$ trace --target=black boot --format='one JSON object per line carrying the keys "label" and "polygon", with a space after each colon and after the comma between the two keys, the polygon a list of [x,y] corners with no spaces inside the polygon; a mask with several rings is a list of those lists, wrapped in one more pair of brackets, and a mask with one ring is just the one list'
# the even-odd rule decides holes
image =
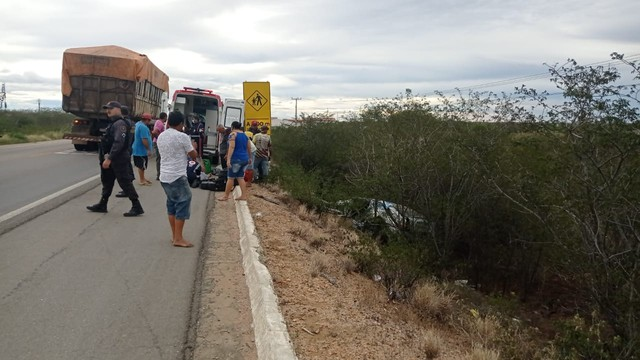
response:
{"label": "black boot", "polygon": [[115,195],[115,197],[122,198],[128,197],[128,195],[123,191],[121,191]]}
{"label": "black boot", "polygon": [[140,215],[144,213],[144,211],[139,200],[135,199],[137,200],[132,200],[132,208],[127,212],[123,214],[126,217],[132,217]]}
{"label": "black boot", "polygon": [[107,205],[108,199],[103,197],[102,196],[99,203],[89,206],[85,207],[92,212],[107,213]]}

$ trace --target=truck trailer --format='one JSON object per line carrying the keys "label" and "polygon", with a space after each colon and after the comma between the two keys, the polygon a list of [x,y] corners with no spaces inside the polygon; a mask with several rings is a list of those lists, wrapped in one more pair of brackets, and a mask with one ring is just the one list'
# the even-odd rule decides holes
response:
{"label": "truck trailer", "polygon": [[71,132],[63,135],[63,139],[70,139],[77,150],[95,150],[108,123],[107,115],[102,106],[113,99],[128,107],[131,118],[138,117],[145,113],[149,113],[155,117],[162,111],[166,111],[168,105],[169,79],[167,75],[152,63],[146,55],[122,47],[112,46],[104,46],[73,48],[65,50],[63,54],[62,76],[61,80],[63,100],[62,105],[63,110],[76,116],[72,125]]}

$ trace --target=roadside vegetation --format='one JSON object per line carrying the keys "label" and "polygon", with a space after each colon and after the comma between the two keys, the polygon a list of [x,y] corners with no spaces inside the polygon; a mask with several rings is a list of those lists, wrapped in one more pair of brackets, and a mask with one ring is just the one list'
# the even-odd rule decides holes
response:
{"label": "roadside vegetation", "polygon": [[[429,100],[409,95],[375,101],[347,122],[324,123],[325,114],[303,114],[303,125],[273,129],[275,149],[273,176],[284,190],[316,213],[337,212],[353,217],[361,234],[350,250],[356,270],[373,278],[379,275],[390,300],[411,303],[423,316],[469,335],[469,359],[640,359],[640,130],[638,91],[638,63],[624,61],[623,55],[611,54],[632,72],[634,79],[623,79],[619,68],[582,66],[572,60],[548,69],[562,99],[522,86],[511,94],[469,93]],[[344,212],[339,205],[354,199],[365,199],[365,204],[389,203],[399,216],[389,221],[390,208]],[[424,345],[426,358],[437,358],[439,339],[425,328]]]}
{"label": "roadside vegetation", "polygon": [[45,109],[40,111],[12,110],[4,110],[0,111],[0,145],[62,139],[63,132],[69,132],[73,119],[73,115],[65,113],[60,110]]}

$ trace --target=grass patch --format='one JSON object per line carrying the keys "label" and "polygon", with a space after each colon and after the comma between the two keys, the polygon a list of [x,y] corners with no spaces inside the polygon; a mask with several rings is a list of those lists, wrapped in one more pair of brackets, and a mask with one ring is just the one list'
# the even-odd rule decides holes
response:
{"label": "grass patch", "polygon": [[312,277],[316,277],[320,275],[321,274],[326,272],[328,268],[328,264],[326,259],[323,257],[319,255],[314,255],[311,260],[310,269],[310,273]]}
{"label": "grass patch", "polygon": [[45,141],[61,139],[64,132],[69,132],[71,127],[74,116],[58,110],[48,110],[46,109],[38,112],[34,111],[0,111],[0,145],[10,144]]}
{"label": "grass patch", "polygon": [[419,343],[418,345],[425,359],[436,359],[440,355],[443,344],[443,340],[438,334],[431,330],[425,330],[419,338]]}
{"label": "grass patch", "polygon": [[411,299],[411,303],[422,318],[433,318],[442,321],[446,320],[451,315],[455,302],[455,298],[453,294],[447,292],[434,282],[430,281],[426,281],[417,285],[414,290]]}
{"label": "grass patch", "polygon": [[485,348],[481,346],[477,346],[473,348],[472,352],[468,355],[467,360],[500,360],[500,353],[494,350]]}

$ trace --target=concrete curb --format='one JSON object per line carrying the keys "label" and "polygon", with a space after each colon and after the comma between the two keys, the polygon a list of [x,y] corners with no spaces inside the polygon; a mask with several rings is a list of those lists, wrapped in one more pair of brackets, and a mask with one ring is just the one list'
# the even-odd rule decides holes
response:
{"label": "concrete curb", "polygon": [[90,190],[94,188],[100,184],[100,175],[97,175],[68,187],[25,206],[19,209],[15,210],[0,217],[0,235],[5,233],[24,223],[45,213]]}
{"label": "concrete curb", "polygon": [[[255,336],[258,359],[263,360],[297,360],[283,317],[279,309],[277,298],[274,291],[271,276],[267,268],[261,261],[261,248],[255,232],[255,226],[246,201],[236,201],[236,211],[240,233],[240,243],[246,282],[248,286],[253,318],[253,325]],[[236,188],[235,192],[238,197],[240,194],[240,189]]]}

